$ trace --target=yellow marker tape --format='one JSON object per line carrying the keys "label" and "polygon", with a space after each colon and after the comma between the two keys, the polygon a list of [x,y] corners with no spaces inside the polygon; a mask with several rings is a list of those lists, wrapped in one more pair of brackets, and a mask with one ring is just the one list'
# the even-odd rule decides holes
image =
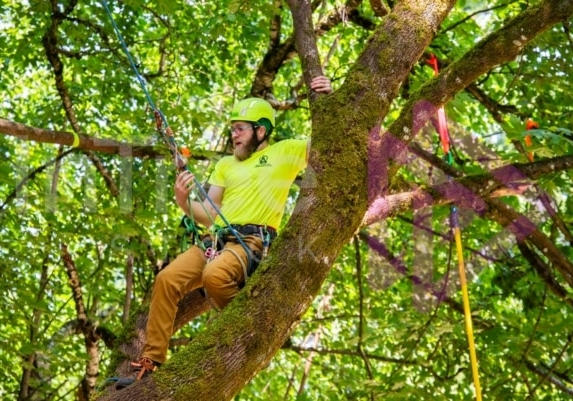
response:
{"label": "yellow marker tape", "polygon": [[80,143],[80,139],[78,134],[76,132],[72,132],[74,138],[73,140],[72,147],[78,147]]}

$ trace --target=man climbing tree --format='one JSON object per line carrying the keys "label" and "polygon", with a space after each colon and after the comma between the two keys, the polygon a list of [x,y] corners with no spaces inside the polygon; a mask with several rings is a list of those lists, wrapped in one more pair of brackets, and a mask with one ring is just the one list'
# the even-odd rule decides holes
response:
{"label": "man climbing tree", "polygon": [[[573,393],[571,338],[573,271],[571,262],[572,162],[571,130],[572,79],[571,22],[573,4],[570,0],[460,1],[447,0],[337,1],[109,1],[110,10],[142,75],[135,77],[101,1],[56,0],[49,2],[7,0],[0,9],[2,64],[0,115],[0,268],[3,299],[0,316],[0,394],[16,399],[212,400],[341,399],[474,399],[459,289],[452,273],[452,239],[446,216],[451,205],[458,207],[464,254],[468,262],[468,283],[484,398],[568,400]],[[106,382],[126,375],[144,350],[147,310],[134,310],[131,305],[146,305],[166,244],[173,239],[180,212],[170,199],[175,173],[168,149],[157,135],[145,96],[134,81],[145,82],[182,142],[194,152],[188,164],[196,179],[205,180],[217,160],[228,155],[228,112],[242,95],[267,100],[276,112],[277,139],[300,139],[300,133],[313,133],[307,171],[296,200],[289,197],[289,220],[262,263],[229,304],[205,324],[186,324],[210,307],[198,289],[180,300],[169,347],[176,350],[152,375],[120,391],[98,394]],[[441,159],[431,121],[442,106],[447,114],[455,158],[450,165]],[[336,90],[326,97],[307,91],[313,76],[331,76]],[[523,146],[525,118],[541,121],[531,149]],[[440,71],[435,76],[425,62],[431,53],[439,57]]]}
{"label": "man climbing tree", "polygon": [[[276,123],[273,108],[267,101],[256,97],[239,101],[233,108],[230,119],[234,154],[219,161],[209,182],[208,198],[201,203],[188,200],[195,185],[195,176],[186,170],[178,174],[175,185],[175,194],[177,203],[187,216],[204,226],[213,228],[212,234],[180,255],[157,275],[150,303],[147,327],[147,338],[141,359],[132,365],[138,373],[135,379],[139,380],[165,362],[178,304],[185,294],[202,287],[215,307],[220,309],[225,307],[236,295],[246,279],[254,270],[274,240],[281,222],[290,187],[299,172],[306,166],[311,141],[301,140],[287,140],[268,145]],[[319,93],[330,94],[332,90],[328,78],[319,75],[310,82],[310,89]],[[121,389],[133,383],[132,377],[118,380],[116,388]]]}

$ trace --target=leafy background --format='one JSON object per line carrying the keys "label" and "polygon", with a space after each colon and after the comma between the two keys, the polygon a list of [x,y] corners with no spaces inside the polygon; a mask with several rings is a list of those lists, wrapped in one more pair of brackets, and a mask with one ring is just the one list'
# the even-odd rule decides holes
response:
{"label": "leafy background", "polygon": [[[102,154],[95,155],[119,190],[114,193],[91,157],[80,151],[61,156],[68,147],[0,135],[0,292],[5,295],[0,307],[0,394],[3,399],[81,399],[78,390],[88,358],[78,329],[76,307],[61,258],[61,244],[65,244],[77,267],[89,319],[112,333],[119,333],[133,305],[141,302],[151,288],[157,263],[176,242],[176,229],[181,216],[172,200],[173,164],[155,130],[153,116],[100,3],[79,2],[57,28],[58,52],[64,66],[63,77],[82,134],[137,145],[157,145],[156,157],[134,158]],[[411,211],[365,228],[343,251],[313,305],[280,352],[237,396],[237,400],[441,399],[466,400],[474,396],[455,255],[449,229],[447,205],[430,209],[422,231],[412,223],[416,217]],[[280,40],[287,40],[293,26],[287,9],[261,1],[132,1],[111,3],[113,15],[158,107],[165,113],[178,142],[192,149],[191,168],[201,182],[206,180],[216,160],[227,151],[227,113],[234,102],[251,92],[254,76],[268,50],[270,20],[278,11],[282,19]],[[462,210],[463,235],[482,387],[486,399],[515,399],[566,400],[573,394],[571,343],[571,289],[561,283],[564,293],[557,293],[523,255],[518,243],[498,225]],[[458,167],[469,174],[526,159],[511,141],[524,141],[524,118],[533,118],[542,126],[533,132],[535,158],[571,155],[573,39],[568,20],[552,28],[525,47],[520,57],[485,74],[474,84],[487,101],[466,89],[445,107],[458,154]],[[70,3],[4,0],[0,5],[1,91],[0,118],[34,127],[71,132],[73,127],[61,101],[43,42],[57,12],[63,13]],[[529,7],[529,1],[458,1],[428,49],[445,65],[460,58],[480,40]],[[544,175],[533,191],[507,201],[534,221],[571,261],[571,238],[558,229],[538,201],[539,193],[548,193],[567,232],[571,224],[571,172]],[[318,45],[334,89],[342,82],[378,20],[368,3],[360,3],[361,25],[347,19],[321,34]],[[301,66],[295,55],[284,61],[273,80],[273,96],[283,101],[298,99],[298,107],[278,111],[279,138],[304,137],[310,133],[308,106],[299,87]],[[434,75],[430,68],[422,59],[412,70],[384,124],[389,126],[411,94]],[[415,160],[399,174],[406,188],[441,181],[443,172],[420,168]],[[203,328],[213,311],[178,331],[173,353]],[[343,2],[323,1],[315,11],[315,22],[343,7]],[[419,142],[439,155],[435,130],[428,126]],[[374,252],[365,240],[370,237],[383,244],[393,259]],[[109,362],[110,350],[101,343],[101,373]],[[447,298],[438,303],[430,293],[446,287]],[[485,162],[474,157],[476,152],[494,156]],[[424,285],[415,287],[413,277],[424,275]],[[553,280],[562,281],[552,270]]]}

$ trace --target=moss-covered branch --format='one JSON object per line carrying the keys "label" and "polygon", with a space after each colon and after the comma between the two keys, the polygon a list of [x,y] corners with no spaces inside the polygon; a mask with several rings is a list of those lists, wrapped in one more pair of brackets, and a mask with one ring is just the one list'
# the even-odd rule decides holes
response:
{"label": "moss-covered branch", "polygon": [[402,109],[400,116],[388,129],[390,133],[407,142],[411,141],[414,137],[408,134],[412,128],[416,105],[421,101],[427,101],[437,107],[441,107],[454,97],[459,92],[471,84],[480,76],[497,66],[515,59],[523,50],[525,46],[537,36],[554,25],[569,18],[573,13],[573,2],[566,0],[547,0],[534,7],[531,7],[509,22],[504,27],[485,38],[458,60],[454,61],[435,78],[430,81],[414,94],[409,101]]}
{"label": "moss-covered branch", "polygon": [[535,180],[547,174],[565,171],[573,169],[573,154],[539,161],[532,163],[517,163],[502,167],[489,172],[465,177],[428,187],[420,187],[415,190],[377,197],[370,206],[364,218],[364,225],[369,225],[388,217],[394,217],[399,214],[414,209],[414,205],[421,206],[433,206],[449,204],[455,204],[463,208],[470,208],[477,212],[483,212],[488,199],[511,195],[520,195],[526,189],[534,185]]}
{"label": "moss-covered branch", "polygon": [[155,157],[168,155],[168,150],[156,146],[138,145],[107,139],[102,139],[96,138],[83,134],[77,134],[64,131],[57,131],[32,127],[19,123],[0,118],[0,134],[16,137],[20,139],[42,143],[61,144],[59,145],[73,146],[78,149],[123,156],[138,157]]}

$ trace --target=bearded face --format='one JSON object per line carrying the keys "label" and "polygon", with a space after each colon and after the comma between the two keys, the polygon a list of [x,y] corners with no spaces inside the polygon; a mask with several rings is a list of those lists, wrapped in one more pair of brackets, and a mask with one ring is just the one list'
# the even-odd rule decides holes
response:
{"label": "bearded face", "polygon": [[235,140],[233,140],[234,146],[234,155],[237,160],[243,161],[249,158],[256,150],[260,143],[258,141],[254,132],[251,132],[250,138],[238,138]]}

